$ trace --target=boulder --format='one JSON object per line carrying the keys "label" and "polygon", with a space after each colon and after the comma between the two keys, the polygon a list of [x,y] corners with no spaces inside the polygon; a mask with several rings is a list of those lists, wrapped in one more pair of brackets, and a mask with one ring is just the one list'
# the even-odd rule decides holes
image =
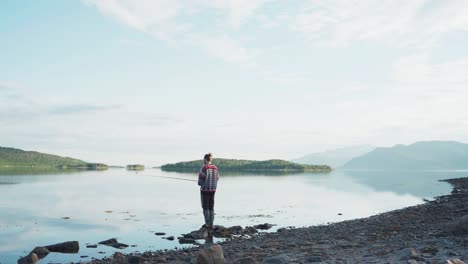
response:
{"label": "boulder", "polygon": [[39,259],[42,259],[46,257],[50,252],[46,247],[38,247],[34,248],[31,252],[31,253],[35,253]]}
{"label": "boulder", "polygon": [[164,237],[162,238],[168,240],[173,241],[175,239],[174,236],[170,236],[168,237]]}
{"label": "boulder", "polygon": [[39,259],[37,255],[34,253],[30,253],[30,254],[24,257],[20,258],[17,262],[19,264],[34,264],[38,263]]}
{"label": "boulder", "polygon": [[223,251],[222,247],[219,245],[214,245],[206,249],[201,249],[196,259],[196,264],[224,264],[225,262]]}
{"label": "boulder", "polygon": [[50,252],[67,253],[78,253],[79,251],[79,242],[77,241],[68,241],[66,242],[60,243],[52,245],[46,246],[45,246]]}

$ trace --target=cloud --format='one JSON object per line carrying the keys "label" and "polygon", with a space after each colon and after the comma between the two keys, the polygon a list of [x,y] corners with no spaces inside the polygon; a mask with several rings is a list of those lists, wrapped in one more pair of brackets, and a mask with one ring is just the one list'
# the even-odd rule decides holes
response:
{"label": "cloud", "polygon": [[468,10],[468,2],[463,0],[445,1],[415,0],[360,0],[356,1],[342,0],[311,0],[306,2],[300,12],[296,14],[291,24],[293,30],[304,33],[313,40],[323,44],[342,47],[347,46],[356,41],[369,40],[381,42],[393,46],[421,46],[426,47],[436,44],[446,32],[458,30],[468,30],[468,18],[466,14]]}
{"label": "cloud", "polygon": [[395,61],[392,66],[394,79],[401,82],[426,84],[437,85],[442,85],[462,83],[466,83],[468,80],[468,57],[454,59],[437,63],[431,62],[429,54],[422,53],[424,54],[419,54],[402,57]]}
{"label": "cloud", "polygon": [[[183,43],[200,47],[208,53],[216,57],[232,63],[243,62],[252,58],[249,53],[248,48],[239,41],[226,35],[228,31],[236,32],[253,16],[254,12],[264,4],[267,0],[220,0],[216,1],[208,0],[141,0],[137,1],[127,0],[83,0],[87,4],[95,7],[103,14],[115,18],[122,23],[137,30],[153,36],[160,40],[172,43]],[[194,29],[200,29],[197,25],[199,17],[211,20],[207,29],[208,33],[202,34]]]}

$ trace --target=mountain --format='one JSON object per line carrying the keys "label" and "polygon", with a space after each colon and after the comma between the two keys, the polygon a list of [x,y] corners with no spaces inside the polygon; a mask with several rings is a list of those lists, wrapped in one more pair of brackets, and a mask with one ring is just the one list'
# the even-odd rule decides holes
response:
{"label": "mountain", "polygon": [[[324,165],[304,165],[282,160],[269,160],[263,161],[247,160],[225,159],[219,158],[221,159],[214,159],[213,162],[220,170],[243,171],[297,171],[320,172],[331,172],[331,167]],[[193,160],[195,161],[180,162],[173,164],[168,164],[161,166],[161,170],[172,171],[190,171],[197,172],[203,165],[203,160]]]}
{"label": "mountain", "polygon": [[65,169],[106,169],[108,165],[96,163],[90,163],[80,160],[67,157],[63,157],[55,155],[47,154],[34,151],[26,151],[19,149],[3,147],[0,147],[0,167],[47,167]]}
{"label": "mountain", "polygon": [[327,151],[309,154],[299,158],[290,161],[303,164],[326,164],[331,166],[335,168],[342,166],[352,159],[359,156],[363,155],[375,149],[375,147],[368,145],[361,145],[359,146],[355,146],[340,148],[332,150],[327,150]]}
{"label": "mountain", "polygon": [[452,141],[423,141],[408,145],[398,145],[388,148],[378,148],[368,153],[353,159],[345,164],[344,168],[349,169],[370,169],[403,170],[423,170],[462,169],[468,169],[468,144]]}

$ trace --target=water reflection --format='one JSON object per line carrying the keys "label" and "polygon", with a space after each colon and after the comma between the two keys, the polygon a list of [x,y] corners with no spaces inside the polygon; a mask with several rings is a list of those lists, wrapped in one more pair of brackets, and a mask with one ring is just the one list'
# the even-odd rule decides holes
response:
{"label": "water reflection", "polygon": [[[105,251],[107,255],[119,250],[102,246],[97,249],[87,249],[85,243],[95,243],[116,236],[122,243],[138,245],[120,251],[127,252],[179,247],[176,241],[168,241],[154,235],[157,230],[176,237],[199,227],[203,220],[199,203],[198,184],[187,180],[196,180],[197,173],[164,172],[157,169],[148,169],[137,173],[120,169],[110,169],[106,171],[33,171],[17,170],[13,172],[0,171],[0,182],[17,184],[0,184],[1,197],[0,202],[0,263],[10,263],[36,246],[78,239],[83,248],[78,255],[49,255],[46,262],[62,262],[79,261],[82,254],[92,257],[103,257],[98,251]],[[365,172],[335,171],[329,174],[299,173],[292,174],[276,173],[222,173],[216,198],[216,224],[244,226],[267,222],[285,226],[306,226],[367,216],[386,211],[420,203],[422,198],[450,192],[450,185],[436,181],[445,178],[461,177],[463,173],[429,172]]]}

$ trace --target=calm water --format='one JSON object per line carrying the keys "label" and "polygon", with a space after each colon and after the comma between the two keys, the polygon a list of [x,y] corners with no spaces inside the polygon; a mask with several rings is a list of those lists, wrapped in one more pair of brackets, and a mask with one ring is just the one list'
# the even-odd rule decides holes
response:
{"label": "calm water", "polygon": [[[167,241],[153,234],[157,231],[164,232],[175,237],[200,227],[203,222],[198,189],[196,182],[166,178],[196,179],[196,174],[163,172],[158,169],[148,169],[139,173],[118,169],[111,169],[103,172],[91,171],[64,173],[60,171],[0,171],[0,263],[15,263],[19,256],[25,255],[36,246],[72,240],[80,241],[81,249],[79,254],[50,254],[43,263],[88,260],[92,257],[103,257],[117,251],[128,252],[180,247],[176,241]],[[306,226],[369,216],[378,213],[421,203],[422,199],[448,193],[451,189],[448,184],[436,181],[442,179],[467,176],[468,172],[423,171],[419,172],[345,171],[336,171],[330,174],[312,174],[308,173],[283,175],[249,174],[222,174],[216,198],[216,216],[215,223],[228,226],[237,225],[252,225],[265,222],[277,224],[277,228],[288,226]],[[120,242],[135,246],[121,251],[101,245],[96,249],[85,248],[86,243],[95,243],[115,236]],[[82,259],[82,254],[90,257]]]}

